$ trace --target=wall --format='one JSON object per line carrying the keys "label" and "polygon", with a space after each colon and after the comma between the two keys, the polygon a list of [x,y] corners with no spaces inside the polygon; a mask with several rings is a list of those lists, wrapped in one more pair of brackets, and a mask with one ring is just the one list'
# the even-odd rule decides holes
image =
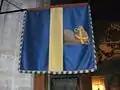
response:
{"label": "wall", "polygon": [[[24,13],[22,12],[17,12],[19,13],[15,13],[0,15],[0,90],[33,90],[33,75],[29,74],[20,74],[18,71],[18,60],[19,56],[20,34],[22,26],[23,17]],[[32,8],[37,6],[35,5],[38,5],[35,0],[11,0],[11,2],[12,2],[21,8]],[[3,6],[2,11],[13,10],[18,9],[14,7],[13,6],[8,4],[9,3],[4,2]]]}

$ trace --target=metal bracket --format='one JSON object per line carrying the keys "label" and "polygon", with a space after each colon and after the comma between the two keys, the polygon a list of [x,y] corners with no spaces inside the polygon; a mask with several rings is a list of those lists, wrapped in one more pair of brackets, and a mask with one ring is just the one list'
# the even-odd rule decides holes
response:
{"label": "metal bracket", "polygon": [[[27,9],[22,9],[13,3],[7,0],[1,0],[0,8],[0,14],[4,14],[16,12],[20,12],[21,10],[21,12],[26,10]],[[5,1],[15,7],[19,9],[17,10],[8,11],[4,12],[1,12],[2,10],[3,2]]]}

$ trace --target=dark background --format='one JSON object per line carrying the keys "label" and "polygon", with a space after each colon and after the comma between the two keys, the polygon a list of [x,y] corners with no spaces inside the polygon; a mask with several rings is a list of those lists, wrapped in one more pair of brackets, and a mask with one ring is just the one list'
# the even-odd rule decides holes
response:
{"label": "dark background", "polygon": [[90,5],[92,10],[92,14],[93,20],[103,19],[106,20],[104,19],[109,20],[120,20],[120,12],[119,8],[120,10],[120,5],[119,0],[51,0],[51,5],[66,4],[78,3],[85,2],[89,2]]}

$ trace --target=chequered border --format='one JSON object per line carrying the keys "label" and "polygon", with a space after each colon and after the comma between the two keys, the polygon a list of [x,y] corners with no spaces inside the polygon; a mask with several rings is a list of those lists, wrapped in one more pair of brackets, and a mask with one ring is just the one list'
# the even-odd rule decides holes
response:
{"label": "chequered border", "polygon": [[92,22],[91,9],[89,5],[88,4],[89,16],[90,21],[92,32],[92,40],[94,49],[94,53],[95,65],[93,73],[96,69],[97,71],[97,63],[96,50],[94,37],[93,25]]}
{"label": "chequered border", "polygon": [[[22,27],[20,31],[21,31],[20,35],[21,33],[20,38],[20,42],[19,40],[20,44],[19,47],[20,45],[19,50],[19,58],[18,67],[18,71],[21,71],[23,70],[20,70],[21,60],[21,58],[22,54],[21,56],[22,52],[23,39],[25,27],[24,28],[26,21],[26,19],[27,11],[22,12],[24,13],[23,18],[22,16],[23,19],[22,24],[23,22]],[[23,72],[24,72],[25,71],[23,71]]]}
{"label": "chequered border", "polygon": [[43,71],[29,70],[20,70],[21,54],[22,46],[23,42],[23,38],[24,32],[25,26],[24,28],[25,24],[27,11],[25,13],[23,22],[23,26],[21,34],[21,39],[20,48],[19,61],[19,69],[18,69],[20,73],[25,73],[38,74],[74,74],[83,73],[87,73],[94,72],[97,68],[96,55],[95,43],[94,39],[94,35],[92,23],[91,10],[89,4],[88,6],[89,14],[90,24],[92,31],[92,36],[94,51],[95,65],[95,67],[93,69],[87,70],[73,71],[65,71],[57,72]]}

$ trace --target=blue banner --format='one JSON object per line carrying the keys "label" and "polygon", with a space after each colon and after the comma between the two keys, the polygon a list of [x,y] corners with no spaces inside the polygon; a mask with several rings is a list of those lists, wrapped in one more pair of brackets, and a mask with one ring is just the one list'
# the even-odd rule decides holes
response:
{"label": "blue banner", "polygon": [[[94,43],[94,38],[92,28],[91,18],[90,13],[90,9],[88,4],[84,4],[84,5],[75,5],[59,7],[49,8],[45,8],[38,11],[32,11],[34,10],[28,11],[27,11],[25,19],[24,29],[22,39],[21,51],[20,60],[20,71],[31,72],[51,72],[50,68],[50,59],[51,55],[50,50],[50,36],[53,34],[50,34],[52,29],[51,28],[58,27],[57,28],[56,30],[60,30],[60,28],[62,28],[63,36],[63,42],[62,40],[61,42],[63,45],[63,56],[61,60],[63,61],[61,62],[57,61],[55,64],[59,63],[58,64],[58,69],[60,62],[61,64],[60,69],[58,70],[62,70],[61,73],[65,73],[64,72],[68,73],[72,73],[72,72],[76,73],[93,72],[96,68],[95,56]],[[59,40],[59,32],[57,35],[53,35],[57,38],[53,38],[56,39],[56,40],[55,44],[57,42],[59,43],[60,41],[56,41],[58,40]],[[54,22],[60,22],[60,25],[57,27],[57,25],[55,26]],[[52,18],[53,12],[57,12],[54,16],[54,18]],[[58,11],[60,14],[60,18],[58,17],[57,13]],[[58,49],[58,53],[62,51],[59,51],[59,47],[57,47]],[[55,73],[60,73],[59,71]],[[53,46],[52,50],[54,48]],[[52,71],[53,73],[55,72],[53,71]]]}

